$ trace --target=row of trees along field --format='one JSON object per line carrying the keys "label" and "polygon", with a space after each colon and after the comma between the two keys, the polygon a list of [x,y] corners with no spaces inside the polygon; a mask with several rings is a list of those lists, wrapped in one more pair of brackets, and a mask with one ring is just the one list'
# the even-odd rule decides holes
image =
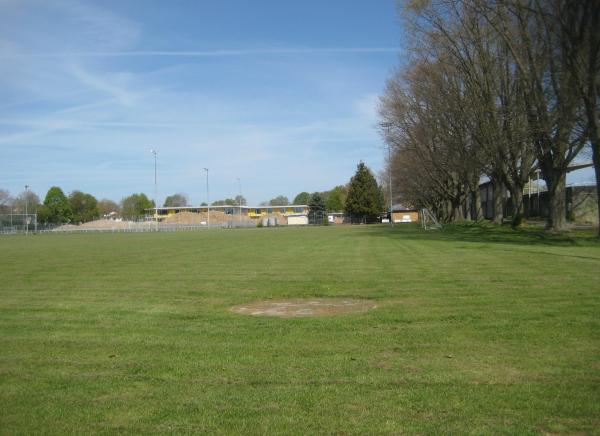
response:
{"label": "row of trees along field", "polygon": [[72,191],[67,197],[60,187],[50,187],[42,203],[36,192],[29,190],[24,191],[13,198],[8,191],[0,189],[0,214],[24,214],[26,210],[31,214],[37,214],[38,223],[58,224],[71,223],[83,223],[98,219],[112,212],[116,212],[125,217],[139,217],[145,215],[145,209],[154,207],[154,203],[144,193],[134,194],[122,199],[119,204],[109,199],[98,200],[92,195],[78,190]]}
{"label": "row of trees along field", "polygon": [[[486,0],[450,1],[429,1],[407,2],[401,16],[408,36],[406,50],[408,60],[388,82],[380,103],[381,131],[393,154],[389,164],[394,176],[394,191],[417,206],[430,208],[444,221],[467,218],[478,219],[481,214],[478,184],[482,175],[490,178],[495,189],[495,222],[502,222],[502,186],[508,188],[514,207],[513,225],[520,224],[523,211],[522,194],[528,179],[539,169],[548,189],[549,209],[547,228],[558,231],[566,225],[565,185],[568,167],[581,152],[592,154],[600,202],[600,7],[597,0]],[[473,211],[464,217],[464,210]]]}
{"label": "row of trees along field", "polygon": [[[31,214],[37,213],[39,223],[58,224],[87,222],[101,218],[113,212],[127,218],[146,216],[146,210],[155,207],[155,203],[143,193],[136,193],[122,199],[119,204],[107,199],[98,200],[92,195],[75,189],[67,197],[61,188],[55,186],[49,189],[43,202],[32,190],[25,190],[14,199],[7,190],[0,189],[0,214],[24,214],[26,210]],[[344,212],[355,217],[376,218],[384,210],[383,191],[370,170],[364,163],[360,162],[354,175],[346,185],[337,186],[328,191],[310,193],[302,192],[295,197],[293,205],[309,205],[311,212]],[[164,207],[183,207],[189,204],[185,193],[177,193],[166,197]],[[211,205],[246,205],[246,198],[238,195],[234,199],[216,200]],[[280,195],[262,205],[278,206],[289,205],[288,197]]]}

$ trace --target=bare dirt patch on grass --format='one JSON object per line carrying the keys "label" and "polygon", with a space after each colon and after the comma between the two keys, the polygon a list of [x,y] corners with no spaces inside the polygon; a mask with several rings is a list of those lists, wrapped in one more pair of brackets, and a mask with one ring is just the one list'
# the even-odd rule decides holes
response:
{"label": "bare dirt patch on grass", "polygon": [[232,307],[231,310],[236,313],[247,315],[260,316],[272,316],[288,318],[293,317],[315,317],[354,313],[359,313],[368,311],[377,307],[375,303],[369,300],[326,298],[312,298],[304,299],[266,300],[253,302]]}

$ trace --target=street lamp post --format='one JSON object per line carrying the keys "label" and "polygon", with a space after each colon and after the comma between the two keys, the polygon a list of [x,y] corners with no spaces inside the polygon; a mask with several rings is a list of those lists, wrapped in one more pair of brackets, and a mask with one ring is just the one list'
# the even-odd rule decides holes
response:
{"label": "street lamp post", "polygon": [[527,182],[527,214],[524,216],[526,216],[528,220],[531,214],[531,176],[529,176],[529,180]]}
{"label": "street lamp post", "polygon": [[26,236],[28,233],[28,227],[29,223],[28,218],[28,191],[29,185],[25,185],[25,220],[24,220],[26,227]]}
{"label": "street lamp post", "polygon": [[154,198],[155,206],[154,217],[156,224],[156,228],[158,228],[158,208],[157,187],[157,151],[154,149],[150,150],[154,157]]}
{"label": "street lamp post", "polygon": [[394,226],[393,213],[393,208],[392,173],[392,165],[391,148],[392,146],[389,138],[390,136],[390,132],[393,124],[389,122],[385,122],[380,125],[385,129],[385,135],[384,139],[388,146],[388,174],[390,205],[389,218],[391,226]]}
{"label": "street lamp post", "polygon": [[537,198],[537,213],[538,217],[541,217],[540,204],[540,192],[539,183],[540,173],[541,171],[539,167],[535,172],[537,176],[536,184]]}
{"label": "street lamp post", "polygon": [[209,188],[209,169],[207,168],[203,168],[206,172],[206,182],[207,202],[207,225],[209,229],[210,227],[210,207]]}
{"label": "street lamp post", "polygon": [[239,200],[239,225],[241,228],[242,216],[241,208],[242,206],[242,195],[241,180],[238,176],[237,180],[238,182]]}
{"label": "street lamp post", "polygon": [[388,144],[388,160],[389,180],[389,184],[390,206],[390,220],[391,226],[394,226],[393,213],[393,204],[392,183],[392,179],[391,158],[391,144]]}

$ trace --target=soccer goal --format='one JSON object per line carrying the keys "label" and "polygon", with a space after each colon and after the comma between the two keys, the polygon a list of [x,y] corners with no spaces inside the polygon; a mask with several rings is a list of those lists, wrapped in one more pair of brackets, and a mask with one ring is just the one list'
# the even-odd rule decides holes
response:
{"label": "soccer goal", "polygon": [[421,223],[422,227],[426,230],[437,229],[441,229],[441,225],[433,213],[429,209],[423,208],[420,212],[421,218]]}

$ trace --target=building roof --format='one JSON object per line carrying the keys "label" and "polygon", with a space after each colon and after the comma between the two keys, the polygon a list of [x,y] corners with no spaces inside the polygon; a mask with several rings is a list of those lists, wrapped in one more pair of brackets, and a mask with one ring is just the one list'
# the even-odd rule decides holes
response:
{"label": "building roof", "polygon": [[415,211],[418,209],[416,208],[407,206],[407,205],[399,203],[392,205],[392,211]]}
{"label": "building roof", "polygon": [[212,209],[237,208],[246,209],[265,209],[288,208],[308,208],[308,205],[289,205],[267,206],[256,206],[222,205],[200,206],[188,205],[190,206],[168,207],[161,207],[149,208],[145,210],[176,210],[197,209],[201,209],[210,207]]}

